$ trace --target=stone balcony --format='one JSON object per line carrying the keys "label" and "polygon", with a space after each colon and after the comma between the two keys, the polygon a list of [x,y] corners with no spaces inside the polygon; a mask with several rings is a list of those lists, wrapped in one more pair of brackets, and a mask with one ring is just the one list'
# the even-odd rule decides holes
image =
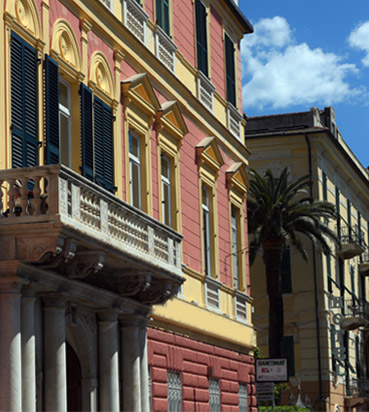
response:
{"label": "stone balcony", "polygon": [[183,281],[181,265],[181,235],[66,167],[59,165],[48,165],[36,167],[4,170],[0,170],[0,260],[18,260],[44,270],[52,271],[72,280],[77,279],[88,284],[135,299],[146,304],[162,303],[175,294]]}
{"label": "stone balcony", "polygon": [[362,235],[361,231],[357,227],[353,228],[346,223],[342,222],[339,235],[341,242],[341,247],[337,254],[343,259],[350,259],[356,256],[361,255],[364,251],[364,244]]}
{"label": "stone balcony", "polygon": [[368,252],[361,254],[361,259],[358,265],[359,273],[364,276],[369,276],[369,254]]}

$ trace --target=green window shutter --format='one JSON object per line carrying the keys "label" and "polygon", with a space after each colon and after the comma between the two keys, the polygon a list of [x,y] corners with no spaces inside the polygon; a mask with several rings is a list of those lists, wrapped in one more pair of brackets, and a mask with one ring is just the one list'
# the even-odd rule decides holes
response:
{"label": "green window shutter", "polygon": [[157,23],[163,30],[166,34],[170,35],[169,18],[169,1],[167,0],[156,0],[156,13]]}
{"label": "green window shutter", "polygon": [[94,166],[93,139],[93,130],[92,107],[92,91],[87,87],[83,84],[81,84],[80,94],[81,98],[81,143],[82,165],[82,175],[89,179],[89,180],[94,181],[94,176],[93,172]]}
{"label": "green window shutter", "polygon": [[332,286],[332,282],[331,265],[331,257],[330,255],[326,255],[327,274],[328,280],[328,292],[332,293],[333,289]]}
{"label": "green window shutter", "polygon": [[288,247],[286,248],[285,248],[282,254],[281,270],[282,282],[282,293],[291,293],[292,291],[291,269],[290,248]]}
{"label": "green window shutter", "polygon": [[38,77],[37,73],[38,65],[36,50],[31,47],[16,35],[12,32],[10,45],[11,55],[11,119],[12,141],[12,167],[26,167],[38,165]]}
{"label": "green window shutter", "polygon": [[94,156],[95,178],[97,184],[112,192],[114,191],[114,179],[113,144],[113,130],[112,121],[113,123],[112,109],[105,104],[99,99],[95,97],[94,102]]}
{"label": "green window shutter", "polygon": [[288,373],[290,377],[295,375],[295,366],[294,345],[294,337],[292,336],[284,336],[283,339],[283,353],[285,358],[287,358],[288,364]]}
{"label": "green window shutter", "polygon": [[226,80],[227,96],[227,100],[234,106],[236,106],[236,98],[235,75],[235,55],[234,44],[232,40],[225,34],[225,47],[226,69]]}
{"label": "green window shutter", "polygon": [[196,33],[197,55],[197,68],[201,71],[208,77],[208,62],[207,39],[206,11],[205,7],[200,0],[195,0],[196,22]]}
{"label": "green window shutter", "polygon": [[59,82],[58,63],[46,54],[44,63],[45,69],[45,96],[46,118],[45,126],[46,128],[46,164],[56,164],[60,163],[59,136]]}

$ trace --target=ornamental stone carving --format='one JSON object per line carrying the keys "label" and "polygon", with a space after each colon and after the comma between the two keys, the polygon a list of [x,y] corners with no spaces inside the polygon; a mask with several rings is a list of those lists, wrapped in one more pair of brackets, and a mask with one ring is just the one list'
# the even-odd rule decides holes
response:
{"label": "ornamental stone carving", "polygon": [[36,38],[40,37],[41,30],[40,19],[37,7],[34,0],[7,0],[6,5],[5,20],[8,21],[12,26],[12,19],[14,19],[18,24],[22,26],[30,33]]}
{"label": "ornamental stone carving", "polygon": [[121,296],[134,296],[141,292],[145,292],[151,285],[152,279],[152,274],[147,272],[144,273],[128,271],[130,272],[125,272],[117,273],[116,289]]}
{"label": "ornamental stone carving", "polygon": [[90,86],[95,86],[106,95],[112,99],[114,98],[113,75],[110,67],[108,62],[106,58],[102,52],[97,51],[93,54],[91,58],[90,71]]}
{"label": "ornamental stone carving", "polygon": [[66,269],[66,273],[69,278],[84,278],[93,273],[96,273],[103,268],[104,262],[105,253],[100,251],[90,250],[89,251],[77,252],[76,255]]}
{"label": "ornamental stone carving", "polygon": [[146,290],[141,292],[137,295],[137,299],[143,303],[148,304],[162,304],[173,297],[178,292],[179,286],[172,281],[166,280],[154,280],[151,286]]}

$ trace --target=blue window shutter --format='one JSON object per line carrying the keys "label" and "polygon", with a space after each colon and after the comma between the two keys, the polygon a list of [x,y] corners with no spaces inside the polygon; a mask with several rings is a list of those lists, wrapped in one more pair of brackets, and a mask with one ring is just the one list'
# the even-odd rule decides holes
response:
{"label": "blue window shutter", "polygon": [[226,78],[227,96],[227,100],[236,107],[236,99],[235,76],[235,54],[233,41],[225,34],[225,47],[226,69]]}
{"label": "blue window shutter", "polygon": [[12,167],[21,167],[34,166],[38,164],[38,78],[37,73],[38,69],[37,54],[35,50],[12,32],[11,39],[11,119],[12,141]]}
{"label": "blue window shutter", "polygon": [[93,169],[94,169],[93,144],[93,131],[92,108],[92,91],[87,87],[83,84],[81,84],[80,94],[81,98],[81,143],[82,165],[82,175],[92,181],[94,180]]}
{"label": "blue window shutter", "polygon": [[112,192],[114,191],[114,175],[113,152],[113,129],[112,124],[113,118],[112,113],[112,109],[101,101],[101,100],[95,97],[94,102],[94,157],[95,175],[96,183],[108,190]]}
{"label": "blue window shutter", "polygon": [[46,164],[56,164],[60,163],[59,136],[59,81],[58,66],[57,62],[47,55],[46,54],[44,63],[45,71],[45,88],[46,128]]}
{"label": "blue window shutter", "polygon": [[169,35],[170,34],[169,21],[169,1],[167,0],[156,0],[156,14],[157,24],[162,28],[165,33]]}
{"label": "blue window shutter", "polygon": [[207,40],[206,12],[205,7],[200,0],[196,0],[195,4],[196,22],[196,33],[197,55],[197,66],[199,70],[203,72],[208,77],[208,63]]}

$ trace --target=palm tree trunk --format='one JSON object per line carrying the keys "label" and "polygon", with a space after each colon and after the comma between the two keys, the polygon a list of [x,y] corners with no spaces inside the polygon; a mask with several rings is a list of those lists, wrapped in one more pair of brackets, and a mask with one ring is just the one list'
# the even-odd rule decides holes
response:
{"label": "palm tree trunk", "polygon": [[282,289],[281,274],[281,261],[282,257],[283,241],[279,241],[275,242],[263,243],[265,265],[266,271],[267,291],[269,299],[269,336],[268,341],[270,358],[278,358],[283,357],[284,316]]}

